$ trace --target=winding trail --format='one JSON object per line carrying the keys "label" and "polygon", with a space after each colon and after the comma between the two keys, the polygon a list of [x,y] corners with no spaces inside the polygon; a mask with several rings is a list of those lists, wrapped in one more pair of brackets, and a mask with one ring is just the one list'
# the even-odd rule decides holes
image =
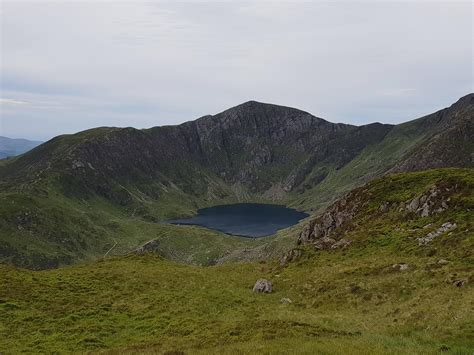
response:
{"label": "winding trail", "polygon": [[104,255],[103,258],[105,258],[117,245],[118,244],[115,238],[113,238],[115,243]]}

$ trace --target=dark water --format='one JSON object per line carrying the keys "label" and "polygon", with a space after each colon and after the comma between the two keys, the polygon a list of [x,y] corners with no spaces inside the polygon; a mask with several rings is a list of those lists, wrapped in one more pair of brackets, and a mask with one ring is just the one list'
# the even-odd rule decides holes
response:
{"label": "dark water", "polygon": [[274,234],[279,230],[295,224],[300,220],[309,215],[280,205],[258,204],[242,203],[238,204],[222,205],[198,210],[198,214],[192,218],[171,220],[167,222],[174,224],[198,225],[223,232],[228,234],[249,237],[262,237]]}

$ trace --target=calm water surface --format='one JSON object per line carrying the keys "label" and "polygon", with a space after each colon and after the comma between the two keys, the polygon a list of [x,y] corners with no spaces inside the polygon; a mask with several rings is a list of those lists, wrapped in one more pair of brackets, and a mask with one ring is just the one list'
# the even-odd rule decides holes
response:
{"label": "calm water surface", "polygon": [[229,234],[248,237],[262,237],[274,234],[279,230],[295,224],[302,219],[309,215],[281,205],[242,203],[238,204],[223,205],[200,209],[197,215],[191,218],[171,220],[167,222],[174,224],[195,225],[202,226]]}

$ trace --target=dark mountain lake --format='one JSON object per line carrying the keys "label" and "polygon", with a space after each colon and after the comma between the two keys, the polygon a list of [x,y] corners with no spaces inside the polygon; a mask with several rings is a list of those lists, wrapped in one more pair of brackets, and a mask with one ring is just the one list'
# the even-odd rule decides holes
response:
{"label": "dark mountain lake", "polygon": [[297,223],[302,219],[309,215],[284,206],[278,205],[247,203],[241,203],[239,204],[221,205],[208,208],[199,209],[197,215],[191,218],[170,220],[168,223],[180,225],[198,225],[233,235],[249,237],[262,237],[274,234],[280,229],[288,227]]}

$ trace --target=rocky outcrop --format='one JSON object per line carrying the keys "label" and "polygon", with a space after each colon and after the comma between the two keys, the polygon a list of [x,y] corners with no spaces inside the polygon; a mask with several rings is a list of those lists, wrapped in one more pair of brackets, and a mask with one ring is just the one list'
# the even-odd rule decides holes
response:
{"label": "rocky outcrop", "polygon": [[[346,235],[351,228],[355,217],[360,213],[364,214],[366,219],[375,214],[383,218],[384,214],[391,213],[390,218],[397,218],[403,221],[440,214],[450,208],[455,208],[459,200],[455,195],[461,193],[468,193],[467,188],[463,183],[456,183],[442,180],[437,182],[422,193],[412,197],[406,201],[398,202],[384,201],[374,208],[370,206],[376,197],[373,193],[380,194],[370,184],[354,190],[330,206],[325,212],[308,223],[303,229],[299,236],[297,244],[302,245],[311,244],[316,250],[328,250],[348,247],[353,242]],[[446,222],[442,226],[422,237],[415,239],[421,246],[429,243],[435,238],[455,228],[456,223]],[[294,258],[293,251],[284,256],[281,261],[282,265]],[[406,230],[401,227],[396,230],[415,232],[421,228]],[[432,222],[422,228],[428,230],[432,229]],[[389,186],[383,189],[390,189]]]}
{"label": "rocky outcrop", "polygon": [[158,240],[151,240],[135,250],[134,253],[138,255],[142,255],[147,253],[156,252],[158,251],[160,244]]}
{"label": "rocky outcrop", "polygon": [[336,229],[351,221],[356,214],[366,203],[363,198],[364,191],[361,187],[346,195],[335,203],[319,217],[309,223],[300,234],[297,243],[298,245],[313,244],[318,250],[344,248],[351,244],[350,240],[342,237],[335,233]]}
{"label": "rocky outcrop", "polygon": [[280,265],[283,266],[291,262],[295,261],[301,257],[303,252],[301,249],[295,249],[292,249],[285,253],[280,259]]}
{"label": "rocky outcrop", "polygon": [[[459,186],[443,183],[432,187],[427,191],[408,200],[398,203],[385,201],[380,204],[378,211],[382,213],[386,213],[392,209],[399,211],[397,212],[412,213],[422,217],[426,217],[442,213],[450,207],[451,201],[451,196],[459,191]],[[429,227],[428,224],[425,228]]]}
{"label": "rocky outcrop", "polygon": [[457,227],[456,223],[446,222],[439,228],[423,237],[420,237],[416,239],[418,241],[419,245],[425,245],[429,243],[434,239],[449,231],[454,229]]}
{"label": "rocky outcrop", "polygon": [[253,288],[253,292],[258,293],[272,293],[273,289],[273,286],[271,282],[265,279],[261,279],[257,280]]}
{"label": "rocky outcrop", "polygon": [[405,211],[418,214],[422,217],[426,217],[435,214],[439,214],[448,209],[450,200],[452,199],[448,196],[452,194],[457,190],[457,186],[447,187],[434,186],[428,191],[420,196],[416,196],[412,199],[400,204],[399,209],[401,211]]}
{"label": "rocky outcrop", "polygon": [[460,287],[464,286],[467,282],[467,280],[461,279],[459,280],[454,280],[452,283],[452,285],[456,287]]}

